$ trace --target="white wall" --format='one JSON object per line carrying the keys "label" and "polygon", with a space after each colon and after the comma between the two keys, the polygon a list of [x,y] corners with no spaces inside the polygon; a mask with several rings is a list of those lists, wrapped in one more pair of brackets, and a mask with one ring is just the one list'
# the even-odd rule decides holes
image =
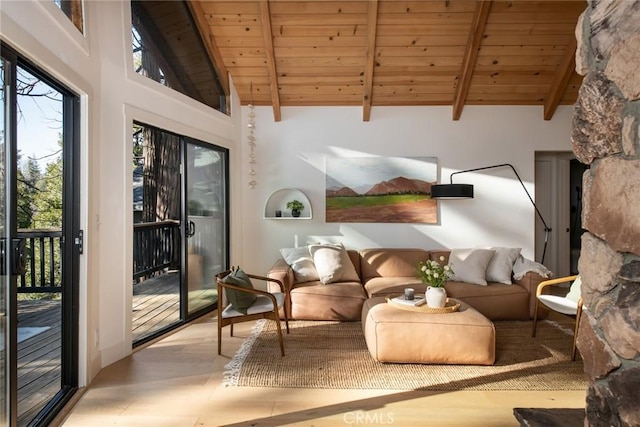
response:
{"label": "white wall", "polygon": [[[235,219],[243,223],[245,240],[242,265],[254,272],[265,273],[279,256],[278,248],[295,246],[296,236],[299,245],[319,241],[343,242],[346,248],[391,247],[450,248],[456,247],[503,246],[523,247],[523,256],[534,259],[534,209],[512,171],[508,168],[456,175],[453,182],[475,184],[475,199],[460,201],[439,201],[439,224],[325,223],[325,159],[336,156],[438,156],[441,182],[448,182],[451,172],[503,163],[512,163],[534,197],[534,151],[570,151],[571,107],[560,107],[551,121],[542,120],[542,107],[480,107],[466,106],[460,121],[451,121],[451,107],[373,107],[371,122],[363,122],[361,107],[322,107],[282,108],[282,122],[274,123],[271,107],[256,107],[256,176],[258,187],[248,190],[248,164],[244,164],[243,184],[245,189],[242,216]],[[272,192],[281,188],[298,188],[308,196],[312,204],[313,216],[312,220],[277,220],[263,219],[265,201]],[[249,153],[244,129],[244,158]],[[243,108],[244,123],[248,108]]]}
{"label": "white wall", "polygon": [[[238,113],[231,118],[132,72],[130,2],[118,1],[85,1],[85,37],[81,34],[51,1],[2,1],[0,13],[2,39],[79,94],[82,99],[82,189],[82,227],[85,231],[85,254],[81,256],[80,351],[80,386],[87,384],[99,369],[131,353],[132,235],[132,186],[131,129],[133,119],[228,148],[237,170],[241,159],[235,155],[235,148],[240,138],[240,107],[236,96],[231,105]],[[240,231],[238,227],[231,232],[238,240]],[[238,187],[232,176],[232,189]]]}

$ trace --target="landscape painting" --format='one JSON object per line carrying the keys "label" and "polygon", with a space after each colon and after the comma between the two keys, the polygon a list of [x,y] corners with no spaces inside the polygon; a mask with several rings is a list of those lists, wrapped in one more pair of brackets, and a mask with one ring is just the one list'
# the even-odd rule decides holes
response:
{"label": "landscape painting", "polygon": [[431,186],[437,183],[437,157],[353,157],[349,158],[327,158],[326,165],[326,222],[369,222],[392,223],[426,223],[433,224],[438,222],[437,211],[437,201],[431,199]]}

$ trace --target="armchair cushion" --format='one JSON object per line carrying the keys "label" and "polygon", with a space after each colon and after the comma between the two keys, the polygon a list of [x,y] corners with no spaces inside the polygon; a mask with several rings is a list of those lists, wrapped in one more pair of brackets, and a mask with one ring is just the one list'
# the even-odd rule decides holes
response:
{"label": "armchair cushion", "polygon": [[[227,297],[232,307],[239,312],[246,315],[248,309],[257,300],[257,295],[253,293],[240,291],[235,289],[226,288],[225,291]],[[253,285],[250,278],[247,275],[239,266],[237,269],[231,271],[228,275],[224,277],[222,281],[226,283],[249,289],[254,289]]]}
{"label": "armchair cushion", "polygon": [[570,289],[568,293],[565,297],[567,299],[573,302],[577,305],[581,297],[581,278],[579,275],[573,282],[570,287]]}
{"label": "armchair cushion", "polygon": [[[271,299],[263,295],[259,295],[254,303],[243,312],[237,311],[231,304],[222,311],[222,318],[238,317],[244,315],[249,315],[262,313],[272,311],[274,311],[273,303]],[[284,300],[284,293],[272,293],[276,299],[278,309],[283,306]]]}

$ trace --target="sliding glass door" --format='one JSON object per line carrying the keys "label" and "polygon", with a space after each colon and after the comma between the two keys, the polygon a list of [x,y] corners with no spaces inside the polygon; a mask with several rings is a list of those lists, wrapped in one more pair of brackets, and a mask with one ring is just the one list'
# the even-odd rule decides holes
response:
{"label": "sliding glass door", "polygon": [[11,426],[34,426],[47,425],[76,389],[78,374],[78,309],[79,257],[82,247],[82,233],[79,228],[79,181],[76,176],[79,169],[79,97],[14,51],[2,43],[2,126],[0,136],[2,157],[0,167],[2,187],[0,198],[0,252],[2,289],[0,295],[2,306],[0,325],[2,332],[0,359],[3,366],[2,421]]}
{"label": "sliding glass door", "polygon": [[228,177],[227,150],[144,124],[135,123],[133,127],[133,185],[134,247],[133,308],[133,345],[139,345],[200,314],[213,309],[217,300],[214,276],[228,263],[227,188]]}

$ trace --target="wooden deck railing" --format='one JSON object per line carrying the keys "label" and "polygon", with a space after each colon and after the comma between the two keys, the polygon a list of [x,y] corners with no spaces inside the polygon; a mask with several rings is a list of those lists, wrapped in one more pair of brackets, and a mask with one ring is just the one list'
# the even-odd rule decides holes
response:
{"label": "wooden deck railing", "polygon": [[[58,229],[35,230],[29,229],[19,229],[16,237],[24,241],[23,259],[25,272],[18,277],[18,285],[17,289],[19,293],[53,293],[62,291],[62,267],[61,263],[62,245],[62,230]],[[134,233],[133,237],[134,247],[133,253],[134,263],[133,267],[135,280],[152,277],[154,273],[165,269],[178,268],[180,252],[180,235],[179,222],[174,220],[134,224]]]}
{"label": "wooden deck railing", "polygon": [[133,278],[136,280],[151,277],[153,273],[169,268],[178,268],[180,260],[180,234],[179,221],[173,220],[155,222],[134,224],[133,247],[133,256],[134,260],[133,271]]}
{"label": "wooden deck railing", "polygon": [[18,277],[18,284],[17,291],[20,293],[53,293],[62,291],[62,267],[61,263],[62,245],[62,231],[58,229],[35,230],[27,229],[19,229],[16,236],[24,241],[23,261],[26,272]]}

